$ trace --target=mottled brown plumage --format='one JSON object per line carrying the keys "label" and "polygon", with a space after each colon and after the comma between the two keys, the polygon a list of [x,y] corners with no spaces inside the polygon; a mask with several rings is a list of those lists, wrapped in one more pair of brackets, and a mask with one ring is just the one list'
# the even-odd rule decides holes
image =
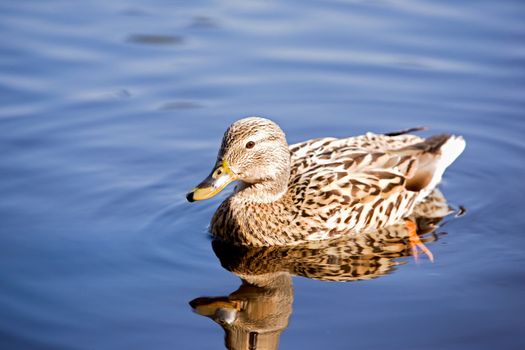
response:
{"label": "mottled brown plumage", "polygon": [[[254,284],[259,284],[269,276],[282,273],[321,280],[344,282],[351,281],[372,279],[391,272],[400,262],[394,259],[411,255],[411,249],[408,240],[407,228],[403,222],[384,228],[356,235],[346,235],[330,240],[313,241],[291,246],[278,246],[264,247],[240,246],[219,240],[213,241],[213,248],[223,267],[232,272],[244,280]],[[423,201],[416,206],[409,218],[417,223],[419,234],[425,235],[425,241],[432,241],[437,237],[428,234],[435,231],[440,221],[446,216],[453,212],[440,191],[436,189]]]}
{"label": "mottled brown plumage", "polygon": [[[220,205],[211,222],[211,233],[217,237],[237,244],[261,246],[278,245],[288,245],[339,237],[383,228],[399,223],[411,214],[415,205],[423,200],[438,184],[444,171],[462,152],[465,144],[461,137],[446,135],[438,135],[425,139],[412,135],[397,133],[379,135],[370,133],[360,136],[343,139],[327,138],[311,140],[288,146],[283,131],[273,122],[263,118],[252,117],[235,122],[225,133],[219,154],[216,171],[187,197],[191,200],[208,198],[224,188],[225,184],[235,179],[240,180],[233,194]],[[200,198],[194,198],[193,193],[198,194],[212,184]]]}

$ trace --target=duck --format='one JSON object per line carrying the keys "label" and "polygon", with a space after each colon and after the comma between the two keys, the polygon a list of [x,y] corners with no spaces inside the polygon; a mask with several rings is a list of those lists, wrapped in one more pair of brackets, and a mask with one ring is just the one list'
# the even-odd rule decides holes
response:
{"label": "duck", "polygon": [[432,254],[419,238],[416,223],[409,218],[415,207],[426,199],[440,182],[445,171],[465,149],[466,143],[463,137],[449,134],[437,134],[424,139],[411,133],[422,129],[416,128],[383,134],[367,133],[363,135],[345,138],[323,137],[288,145],[284,131],[273,120],[260,117],[248,117],[236,121],[228,127],[222,139],[216,162],[210,174],[185,196],[191,202],[212,198],[226,188],[228,184],[237,181],[234,190],[219,206],[212,218],[209,229],[214,237],[237,245],[258,246],[285,246],[361,234],[401,223],[407,227],[408,236],[414,255],[420,250],[433,260]]}

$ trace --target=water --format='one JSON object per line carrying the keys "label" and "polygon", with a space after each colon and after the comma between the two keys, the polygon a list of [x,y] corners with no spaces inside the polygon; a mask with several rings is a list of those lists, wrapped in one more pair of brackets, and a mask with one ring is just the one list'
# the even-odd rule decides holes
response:
{"label": "water", "polygon": [[[6,349],[224,349],[224,333],[218,325],[194,312],[188,303],[202,296],[227,296],[241,286],[240,278],[220,266],[206,231],[211,216],[225,194],[207,202],[187,204],[184,194],[210,171],[224,130],[233,120],[256,113],[276,120],[286,132],[290,143],[321,136],[343,137],[370,131],[390,131],[420,125],[432,126],[430,133],[451,132],[465,136],[468,149],[446,174],[441,188],[452,206],[464,205],[468,212],[437,230],[448,233],[429,245],[437,260],[432,264],[423,259],[418,265],[408,257],[393,260],[403,264],[375,279],[341,283],[296,277],[283,289],[293,300],[286,327],[280,335],[280,349],[402,348],[407,349],[522,349],[525,345],[522,330],[525,323],[525,242],[522,198],[524,193],[525,7],[521,1],[479,1],[475,4],[452,1],[264,1],[110,1],[73,2],[56,0],[0,3],[0,195],[0,348]],[[256,301],[261,294],[247,292]]]}

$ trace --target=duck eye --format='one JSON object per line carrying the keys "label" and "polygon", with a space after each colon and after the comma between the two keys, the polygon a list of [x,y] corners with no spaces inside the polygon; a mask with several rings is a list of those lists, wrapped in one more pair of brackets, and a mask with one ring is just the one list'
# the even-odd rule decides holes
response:
{"label": "duck eye", "polygon": [[250,149],[254,147],[255,146],[255,142],[254,141],[250,141],[246,143],[245,147],[248,149]]}

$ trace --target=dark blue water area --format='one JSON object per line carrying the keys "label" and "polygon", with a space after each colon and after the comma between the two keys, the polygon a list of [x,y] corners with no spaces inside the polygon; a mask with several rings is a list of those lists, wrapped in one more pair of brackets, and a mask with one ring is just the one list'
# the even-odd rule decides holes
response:
{"label": "dark blue water area", "polygon": [[207,231],[211,216],[228,191],[206,202],[186,203],[185,193],[209,174],[223,133],[229,123],[248,115],[262,115],[280,123],[290,143],[323,136],[347,137],[370,131],[385,132],[423,125],[431,128],[421,135],[443,132],[464,135],[468,148],[447,172],[440,187],[452,207],[465,206],[466,215],[449,219],[439,231],[448,233],[428,245],[436,257],[435,263],[404,258],[392,272],[370,280],[341,283],[293,277],[294,302],[288,325],[280,336],[280,349],[523,349],[525,316],[525,205],[525,4],[521,1],[234,1],[79,1],[2,1],[0,11],[0,349],[224,349],[224,331],[216,323],[193,312],[188,302],[200,296],[227,296],[238,288],[242,280],[220,266]]}

